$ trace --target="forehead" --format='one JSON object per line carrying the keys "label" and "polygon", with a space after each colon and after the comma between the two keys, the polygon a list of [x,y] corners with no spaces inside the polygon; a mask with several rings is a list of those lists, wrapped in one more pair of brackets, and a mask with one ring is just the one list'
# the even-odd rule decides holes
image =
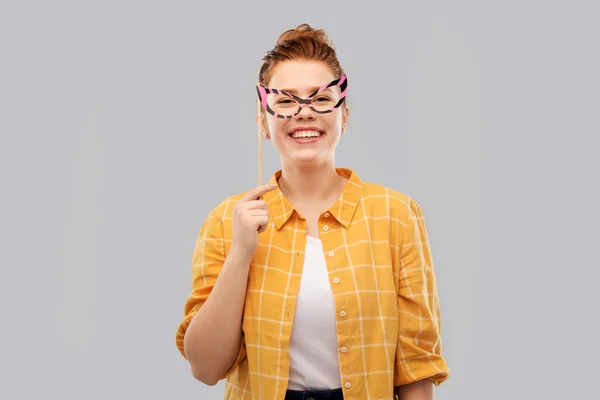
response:
{"label": "forehead", "polygon": [[298,95],[308,95],[317,88],[326,83],[336,79],[331,69],[326,63],[315,61],[285,61],[276,65],[273,69],[271,74],[271,78],[267,86],[272,88],[281,89],[293,89]]}

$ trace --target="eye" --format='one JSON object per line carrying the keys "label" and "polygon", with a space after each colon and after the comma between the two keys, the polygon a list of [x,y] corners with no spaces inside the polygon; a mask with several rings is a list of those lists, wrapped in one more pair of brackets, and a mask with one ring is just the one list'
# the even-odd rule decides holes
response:
{"label": "eye", "polygon": [[291,99],[287,98],[282,98],[277,101],[278,104],[287,104],[295,102]]}
{"label": "eye", "polygon": [[315,101],[331,101],[331,99],[327,97],[323,96],[320,96],[312,100]]}

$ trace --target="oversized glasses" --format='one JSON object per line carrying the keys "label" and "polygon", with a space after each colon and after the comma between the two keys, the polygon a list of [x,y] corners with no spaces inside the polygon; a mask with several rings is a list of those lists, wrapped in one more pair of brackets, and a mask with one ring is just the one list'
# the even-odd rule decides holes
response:
{"label": "oversized glasses", "polygon": [[266,88],[257,83],[257,92],[259,101],[261,107],[274,116],[280,118],[291,118],[300,113],[303,107],[308,107],[315,112],[321,114],[330,113],[341,105],[345,101],[347,84],[347,77],[344,73],[342,77],[327,83],[318,88],[305,99],[299,97],[287,90],[283,90],[271,88]]}

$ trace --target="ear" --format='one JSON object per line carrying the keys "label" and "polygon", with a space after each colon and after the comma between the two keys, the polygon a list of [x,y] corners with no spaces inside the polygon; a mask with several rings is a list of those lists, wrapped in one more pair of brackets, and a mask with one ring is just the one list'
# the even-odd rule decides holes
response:
{"label": "ear", "polygon": [[344,134],[347,128],[348,121],[349,117],[349,107],[346,105],[343,110],[342,119],[342,134]]}
{"label": "ear", "polygon": [[265,119],[262,112],[262,107],[261,109],[260,104],[257,110],[256,120],[259,131],[262,132],[266,139],[270,138],[268,127]]}

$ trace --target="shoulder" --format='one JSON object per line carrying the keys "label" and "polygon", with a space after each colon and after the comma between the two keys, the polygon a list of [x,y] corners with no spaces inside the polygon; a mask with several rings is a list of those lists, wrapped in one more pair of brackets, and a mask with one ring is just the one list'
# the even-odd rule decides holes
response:
{"label": "shoulder", "polygon": [[227,217],[231,217],[232,213],[233,207],[238,200],[243,196],[243,193],[226,196],[223,198],[216,204],[210,210],[207,219],[211,219],[221,221]]}
{"label": "shoulder", "polygon": [[365,183],[363,189],[363,199],[367,216],[376,219],[384,218],[388,220],[391,228],[392,232],[398,232],[402,235],[417,224],[422,229],[424,229],[424,218],[420,204],[410,195],[406,193],[390,187],[375,183]]}
{"label": "shoulder", "polygon": [[231,218],[233,210],[233,206],[242,199],[242,198],[248,191],[241,192],[235,193],[222,198],[210,211],[208,217],[213,218],[221,220],[228,217]]}
{"label": "shoulder", "polygon": [[415,211],[419,206],[415,199],[409,194],[394,188],[373,182],[365,182],[363,186],[363,200],[368,209],[374,208],[387,210],[388,213],[393,216],[408,218],[409,214]]}

